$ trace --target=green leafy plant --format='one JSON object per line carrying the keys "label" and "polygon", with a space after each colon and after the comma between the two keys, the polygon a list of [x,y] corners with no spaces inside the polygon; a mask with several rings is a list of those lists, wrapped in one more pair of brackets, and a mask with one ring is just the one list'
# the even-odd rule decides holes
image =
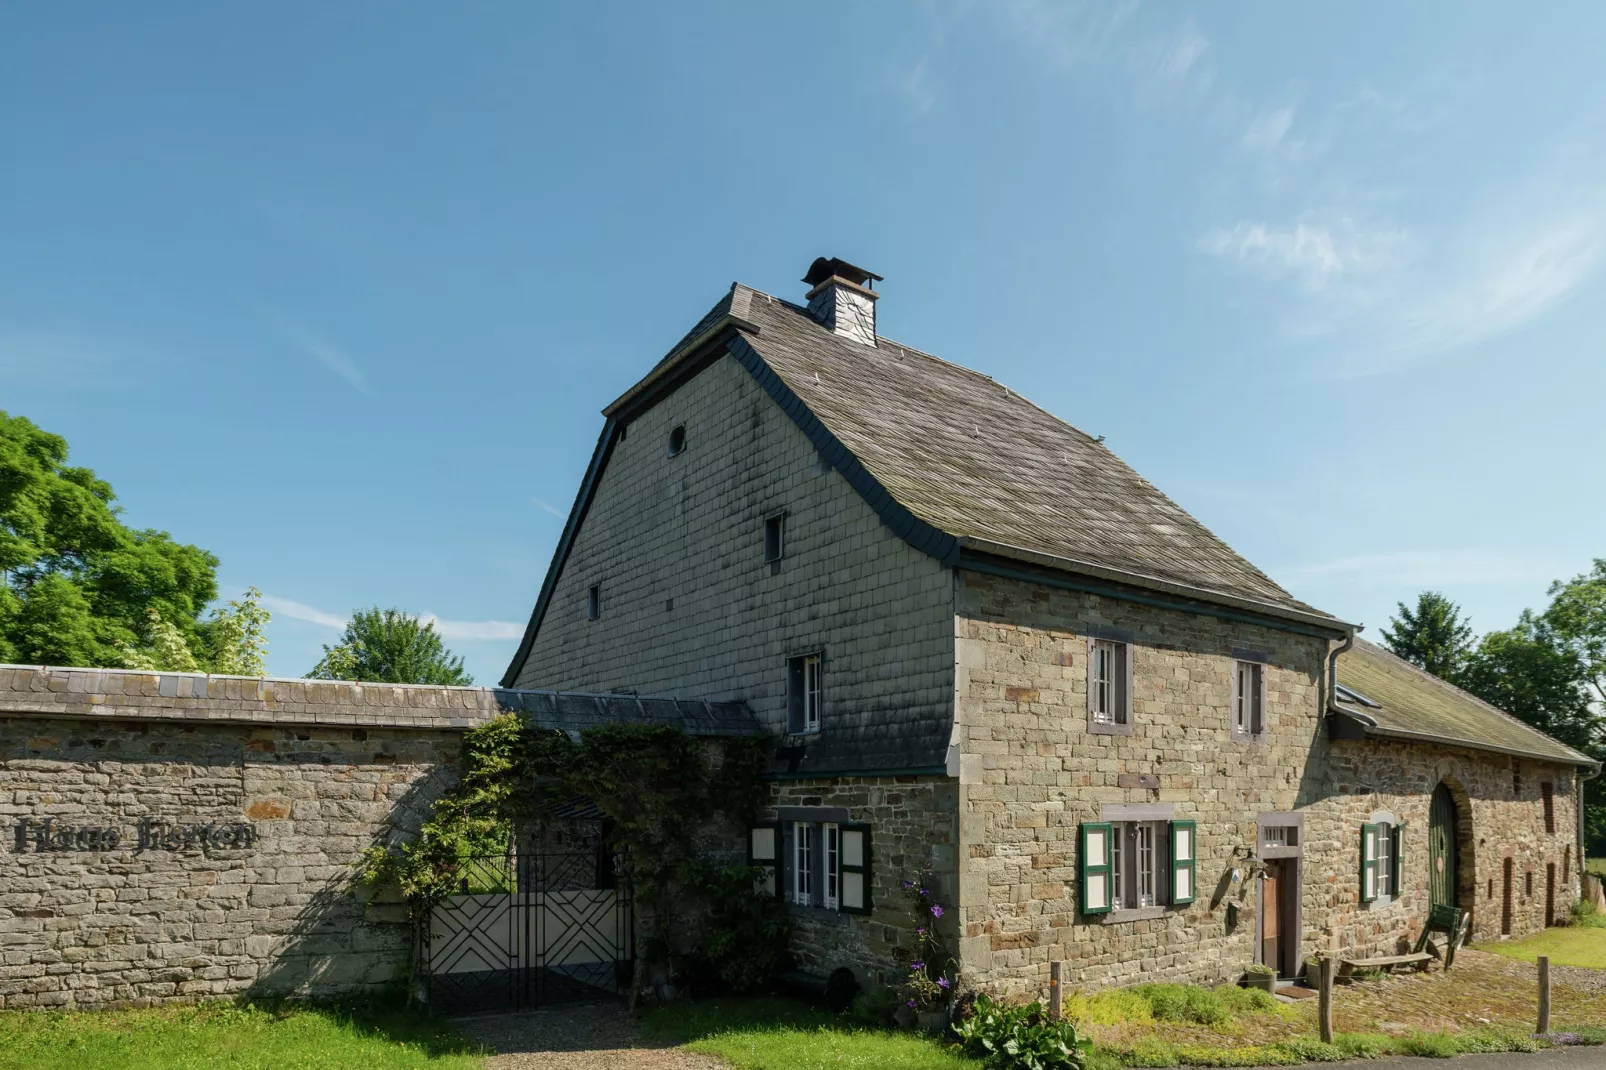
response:
{"label": "green leafy plant", "polygon": [[466,686],[474,683],[461,658],[446,649],[432,619],[414,616],[394,608],[383,610],[376,606],[354,612],[340,640],[335,646],[324,645],[324,655],[307,677],[321,679]]}
{"label": "green leafy plant", "polygon": [[1051,1020],[1039,1002],[1014,1007],[1000,1003],[983,994],[977,996],[965,1015],[951,1027],[964,1054],[981,1060],[986,1070],[1083,1070],[1091,1042],[1080,1036],[1075,1026],[1068,1022]]}
{"label": "green leafy plant", "polygon": [[730,867],[709,872],[696,888],[710,907],[704,926],[704,952],[724,986],[733,993],[748,993],[760,989],[785,958],[791,930],[790,919],[781,903],[772,895],[759,893],[756,887],[763,871],[748,867]]}

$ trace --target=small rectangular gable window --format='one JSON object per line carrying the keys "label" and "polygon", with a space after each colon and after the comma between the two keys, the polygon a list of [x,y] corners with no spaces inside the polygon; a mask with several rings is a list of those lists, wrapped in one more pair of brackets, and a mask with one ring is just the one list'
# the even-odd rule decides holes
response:
{"label": "small rectangular gable window", "polygon": [[1193,902],[1195,897],[1196,843],[1196,823],[1191,820],[1171,821],[1170,899],[1171,905],[1185,905]]}
{"label": "small rectangular gable window", "polygon": [[779,561],[784,556],[785,548],[785,514],[779,514],[765,519],[764,534],[764,560],[771,563]]}
{"label": "small rectangular gable window", "polygon": [[1556,831],[1554,796],[1554,785],[1550,782],[1541,782],[1541,788],[1545,828],[1547,834],[1554,835]]}
{"label": "small rectangular gable window", "polygon": [[1113,827],[1111,823],[1086,822],[1081,825],[1080,866],[1081,909],[1085,915],[1107,914],[1112,908],[1112,843]]}
{"label": "small rectangular gable window", "polygon": [[1241,739],[1255,739],[1263,732],[1265,696],[1265,679],[1264,666],[1256,662],[1244,661],[1234,661],[1233,690],[1230,729],[1230,736]]}
{"label": "small rectangular gable window", "polygon": [[600,584],[593,584],[587,589],[587,616],[589,620],[597,620],[600,616]]}
{"label": "small rectangular gable window", "polygon": [[788,663],[788,732],[794,734],[819,732],[821,724],[823,689],[822,656],[818,653],[789,658]]}
{"label": "small rectangular gable window", "polygon": [[1106,639],[1093,639],[1089,641],[1088,702],[1090,724],[1093,731],[1130,732],[1131,726],[1131,653],[1129,644]]}
{"label": "small rectangular gable window", "polygon": [[1362,825],[1361,852],[1361,902],[1368,903],[1375,901],[1378,896],[1377,868],[1378,864],[1378,825],[1368,823]]}

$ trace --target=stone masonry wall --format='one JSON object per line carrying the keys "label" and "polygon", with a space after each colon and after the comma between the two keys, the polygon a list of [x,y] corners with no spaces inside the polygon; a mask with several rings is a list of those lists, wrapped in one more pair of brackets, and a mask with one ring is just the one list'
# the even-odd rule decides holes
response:
{"label": "stone masonry wall", "polygon": [[[824,465],[806,437],[732,358],[723,357],[632,423],[614,450],[522,672],[517,686],[585,690],[633,689],[641,693],[743,699],[772,730],[785,728],[788,656],[825,652],[823,744],[846,729],[894,732],[898,724],[936,725],[938,761],[947,738],[952,696],[952,572],[897,538],[838,473]],[[785,512],[785,557],[775,566],[764,561],[764,521]],[[668,435],[675,426],[685,427],[685,448],[678,456],[668,456]],[[600,584],[601,617],[587,618],[587,591]]]}
{"label": "stone masonry wall", "polygon": [[[772,787],[768,819],[775,818],[773,807],[847,807],[853,821],[871,824],[871,915],[858,915],[790,905],[794,931],[792,950],[801,968],[824,976],[842,965],[854,970],[862,985],[898,984],[915,943],[914,924],[901,882],[929,874],[940,903],[955,902],[959,788],[951,777],[893,777],[779,781]],[[950,947],[956,947],[951,912],[946,934]]]}
{"label": "stone masonry wall", "polygon": [[[1494,754],[1418,743],[1329,740],[1322,719],[1326,642],[1286,632],[965,573],[959,599],[956,694],[961,746],[959,897],[966,979],[999,992],[1041,993],[1053,959],[1067,963],[1066,985],[1099,987],[1162,979],[1208,982],[1237,978],[1255,958],[1260,889],[1230,876],[1260,844],[1259,814],[1290,811],[1303,816],[1301,954],[1389,955],[1418,936],[1428,911],[1428,810],[1437,783],[1450,784],[1461,814],[1461,893],[1481,939],[1499,934],[1504,855],[1514,858],[1513,936],[1545,924],[1546,864],[1557,866],[1556,912],[1563,913],[1577,893],[1575,774],[1569,769]],[[1079,914],[1077,830],[1082,822],[1099,820],[1103,804],[1173,803],[1176,818],[1197,821],[1196,902],[1143,920],[1110,922]],[[1086,727],[1087,635],[1101,625],[1135,632],[1132,735],[1092,735]],[[1360,904],[1360,826],[1380,810],[1406,821],[1402,891],[1390,903]],[[1265,741],[1236,741],[1227,732],[1234,647],[1269,654]],[[1546,832],[1541,783],[1553,783],[1554,832]]]}
{"label": "stone masonry wall", "polygon": [[[0,849],[0,1008],[146,1004],[240,993],[311,996],[362,993],[394,984],[404,975],[412,938],[400,903],[371,901],[352,887],[353,864],[365,848],[392,830],[415,828],[428,803],[452,776],[461,733],[449,730],[182,723],[149,720],[41,718],[12,714],[0,717],[0,821],[7,825]],[[246,848],[209,844],[137,850],[136,825],[147,816],[177,827],[250,823],[258,839]],[[32,832],[48,818],[59,837],[67,826],[118,828],[121,840],[115,848],[35,851],[32,840],[19,853],[14,828],[26,819]]]}
{"label": "stone masonry wall", "polygon": [[[1392,954],[1403,941],[1414,942],[1428,913],[1429,861],[1427,834],[1432,793],[1441,780],[1450,786],[1458,811],[1458,905],[1472,912],[1475,937],[1486,940],[1502,935],[1503,859],[1513,858],[1512,936],[1519,937],[1545,927],[1547,863],[1556,866],[1555,913],[1564,916],[1578,895],[1579,871],[1576,856],[1577,816],[1574,771],[1530,760],[1431,745],[1364,740],[1331,742],[1312,777],[1315,797],[1310,807],[1307,861],[1323,874],[1319,883],[1307,878],[1307,919],[1313,911],[1322,918],[1319,945],[1347,954]],[[1361,904],[1358,878],[1360,826],[1378,811],[1392,813],[1406,823],[1403,850],[1402,894],[1386,904]],[[1554,785],[1554,832],[1547,832],[1541,791],[1543,782]]]}
{"label": "stone masonry wall", "polygon": [[[1066,985],[1097,987],[1157,979],[1207,981],[1238,977],[1255,957],[1253,913],[1230,924],[1225,900],[1238,898],[1242,888],[1228,880],[1244,858],[1234,850],[1254,846],[1258,813],[1296,809],[1307,757],[1319,738],[1319,699],[1326,644],[1317,639],[1263,627],[966,573],[959,598],[957,706],[962,752],[960,900],[966,979],[1007,994],[1031,994],[1043,989],[1052,959],[1067,963]],[[1078,830],[1107,804],[1172,803],[1176,818],[1197,821],[1197,902],[1152,919],[1108,924],[1078,913]],[[1098,736],[1087,731],[1087,637],[1093,625],[1133,632],[1133,734]],[[1234,647],[1268,655],[1264,741],[1231,741],[1228,726]],[[1140,774],[1158,777],[1154,787],[1136,786]]]}

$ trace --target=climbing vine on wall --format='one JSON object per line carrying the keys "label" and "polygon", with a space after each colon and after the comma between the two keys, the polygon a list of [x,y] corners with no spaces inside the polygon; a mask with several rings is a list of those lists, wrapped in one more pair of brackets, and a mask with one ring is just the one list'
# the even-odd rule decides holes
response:
{"label": "climbing vine on wall", "polygon": [[399,845],[369,849],[360,875],[367,884],[396,886],[405,897],[415,921],[423,921],[432,905],[469,887],[478,889],[477,861],[504,853],[516,824],[548,804],[583,794],[610,819],[612,842],[622,858],[635,900],[654,926],[648,943],[667,950],[674,945],[665,929],[676,912],[729,887],[729,879],[708,861],[697,840],[722,822],[745,834],[746,824],[764,802],[765,787],[760,777],[767,757],[768,739],[743,737],[697,738],[675,728],[638,724],[606,724],[587,730],[577,742],[563,732],[539,729],[512,713],[500,715],[466,734],[459,784],[438,797],[415,839]]}

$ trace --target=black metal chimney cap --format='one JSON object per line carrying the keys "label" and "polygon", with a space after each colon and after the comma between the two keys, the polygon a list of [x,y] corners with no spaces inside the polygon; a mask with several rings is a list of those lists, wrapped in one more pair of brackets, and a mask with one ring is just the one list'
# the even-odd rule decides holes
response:
{"label": "black metal chimney cap", "polygon": [[864,285],[870,280],[881,281],[882,277],[838,258],[819,257],[815,259],[802,281],[811,286],[821,283],[832,277],[840,277],[858,285]]}

